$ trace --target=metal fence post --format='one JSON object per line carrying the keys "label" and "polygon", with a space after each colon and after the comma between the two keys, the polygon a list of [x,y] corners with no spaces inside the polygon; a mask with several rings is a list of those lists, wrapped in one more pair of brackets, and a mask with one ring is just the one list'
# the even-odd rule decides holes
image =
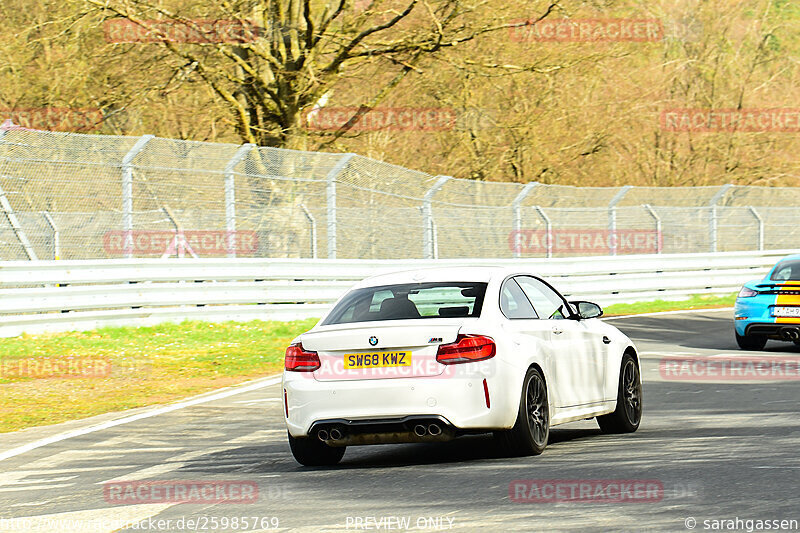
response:
{"label": "metal fence post", "polygon": [[608,224],[609,234],[609,247],[610,255],[614,256],[617,252],[617,247],[618,241],[616,231],[617,231],[616,216],[616,206],[623,198],[632,187],[633,186],[623,186],[608,204],[608,214],[609,220]]}
{"label": "metal fence post", "polygon": [[732,186],[732,184],[725,184],[718,190],[709,202],[710,214],[710,226],[709,230],[710,238],[710,251],[713,253],[718,251],[718,234],[717,205],[724,195]]}
{"label": "metal fence post", "polygon": [[540,206],[535,206],[535,209],[540,217],[544,221],[545,225],[546,249],[546,257],[548,258],[552,257],[553,249],[552,223],[549,217]]}
{"label": "metal fence post", "polygon": [[49,212],[43,210],[42,214],[53,233],[53,260],[60,260],[60,233],[56,224]]}
{"label": "metal fence post", "polygon": [[200,258],[186,240],[184,231],[182,225],[166,204],[162,209],[167,218],[173,226],[175,231],[175,236],[162,255],[162,258],[168,258],[172,253],[173,244],[178,258],[184,258],[187,249],[194,259]]}
{"label": "metal fence post", "polygon": [[653,218],[655,222],[656,234],[657,241],[656,242],[656,253],[661,254],[663,249],[662,232],[662,222],[661,218],[654,210],[649,204],[643,204],[643,206],[647,211],[649,215]]}
{"label": "metal fence post", "polygon": [[513,218],[515,242],[514,251],[514,258],[521,258],[521,250],[518,244],[519,235],[522,229],[522,223],[521,204],[533,188],[540,184],[537,182],[531,182],[526,184],[521,191],[512,202]]}
{"label": "metal fence post", "polygon": [[29,259],[35,262],[38,258],[35,252],[10,203],[4,190],[0,186],[0,206],[14,233],[24,250]]}
{"label": "metal fence post", "polygon": [[433,248],[433,259],[439,260],[438,236],[438,232],[436,224],[435,219],[431,218],[431,224],[433,240],[432,246]]}
{"label": "metal fence post", "polygon": [[247,155],[256,145],[248,143],[241,146],[227,164],[224,170],[225,210],[226,216],[226,235],[227,257],[236,257],[236,217],[235,178],[234,169]]}
{"label": "metal fence post", "polygon": [[431,188],[424,194],[422,209],[424,234],[423,232],[423,253],[425,259],[433,259],[437,254],[434,249],[434,232],[432,208],[432,202],[433,196],[453,177],[447,176],[439,176],[439,178]]}
{"label": "metal fence post", "polygon": [[133,237],[132,233],[133,227],[133,168],[132,161],[145,147],[148,142],[155,137],[153,135],[144,135],[139,139],[124,157],[122,161],[122,210],[124,238],[124,242],[125,258],[133,258]]}
{"label": "metal fence post", "polygon": [[313,259],[317,259],[318,255],[317,248],[317,225],[315,217],[311,213],[304,204],[299,204],[303,212],[310,224],[310,243],[311,255]]}
{"label": "metal fence post", "polygon": [[765,224],[763,218],[757,211],[754,207],[750,206],[749,210],[756,219],[758,223],[758,250],[763,252],[765,244]]}
{"label": "metal fence post", "polygon": [[328,259],[335,259],[337,256],[337,226],[336,187],[336,178],[347,165],[355,154],[349,153],[343,155],[326,177],[327,219]]}

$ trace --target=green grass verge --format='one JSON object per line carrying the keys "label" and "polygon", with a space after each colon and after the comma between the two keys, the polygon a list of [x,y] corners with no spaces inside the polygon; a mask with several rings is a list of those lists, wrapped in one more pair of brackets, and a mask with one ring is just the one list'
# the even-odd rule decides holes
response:
{"label": "green grass verge", "polygon": [[709,309],[734,306],[736,297],[736,293],[732,293],[734,294],[721,296],[717,295],[694,295],[689,299],[681,301],[667,301],[659,300],[648,302],[639,302],[627,304],[615,304],[604,308],[604,316],[616,316],[657,312],[702,309]]}
{"label": "green grass verge", "polygon": [[[288,322],[207,323],[199,322],[167,323],[151,327],[104,328],[92,331],[16,337],[0,342],[0,433],[175,400],[281,371],[285,348],[293,338],[312,327],[317,319]],[[660,301],[612,305],[605,309],[606,316],[689,309],[724,307],[732,306],[736,294],[727,296],[696,296],[681,302]],[[58,376],[57,369],[89,371],[86,377]]]}
{"label": "green grass verge", "polygon": [[3,340],[0,344],[0,433],[35,426],[56,423],[113,411],[167,402],[282,371],[285,347],[295,336],[313,327],[317,319],[290,322],[206,323],[201,322],[167,323],[151,327],[104,328],[92,331],[16,337]]}

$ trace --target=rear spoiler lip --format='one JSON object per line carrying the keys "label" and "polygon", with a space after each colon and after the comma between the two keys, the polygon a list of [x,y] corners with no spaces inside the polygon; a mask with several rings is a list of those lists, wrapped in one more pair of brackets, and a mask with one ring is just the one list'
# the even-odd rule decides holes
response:
{"label": "rear spoiler lip", "polygon": [[782,283],[761,283],[754,285],[757,288],[763,288],[786,287],[791,287],[796,288],[800,291],[800,282],[796,282],[792,284]]}

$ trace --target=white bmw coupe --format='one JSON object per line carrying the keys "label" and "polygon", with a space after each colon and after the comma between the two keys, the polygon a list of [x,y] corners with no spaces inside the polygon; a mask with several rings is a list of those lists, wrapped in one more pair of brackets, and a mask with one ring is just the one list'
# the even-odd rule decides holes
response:
{"label": "white bmw coupe", "polygon": [[603,311],[594,303],[579,301],[568,302],[551,285],[535,275],[506,268],[472,267],[427,269],[376,276],[360,282],[344,295],[315,327],[295,339],[286,351],[282,393],[291,452],[302,465],[331,465],[340,462],[348,445],[447,441],[460,435],[493,432],[509,455],[536,455],[544,451],[551,426],[596,417],[601,430],[607,433],[633,432],[638,428],[642,414],[642,389],[637,351],[631,340],[616,328],[598,319]]}

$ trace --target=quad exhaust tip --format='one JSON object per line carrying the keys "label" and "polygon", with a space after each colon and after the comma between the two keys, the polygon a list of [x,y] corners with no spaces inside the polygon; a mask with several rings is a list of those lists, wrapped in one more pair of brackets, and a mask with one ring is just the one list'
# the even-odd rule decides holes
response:
{"label": "quad exhaust tip", "polygon": [[[322,428],[315,430],[315,435],[318,440],[331,446],[340,446],[352,444],[374,444],[394,442],[416,442],[412,436],[409,441],[409,426],[405,426],[401,429],[373,433],[369,431],[354,431],[350,428],[332,424],[326,424]],[[428,420],[420,420],[411,429],[413,435],[420,440],[430,436],[435,440],[440,440],[436,438],[452,437],[454,433],[450,427],[439,422]]]}

